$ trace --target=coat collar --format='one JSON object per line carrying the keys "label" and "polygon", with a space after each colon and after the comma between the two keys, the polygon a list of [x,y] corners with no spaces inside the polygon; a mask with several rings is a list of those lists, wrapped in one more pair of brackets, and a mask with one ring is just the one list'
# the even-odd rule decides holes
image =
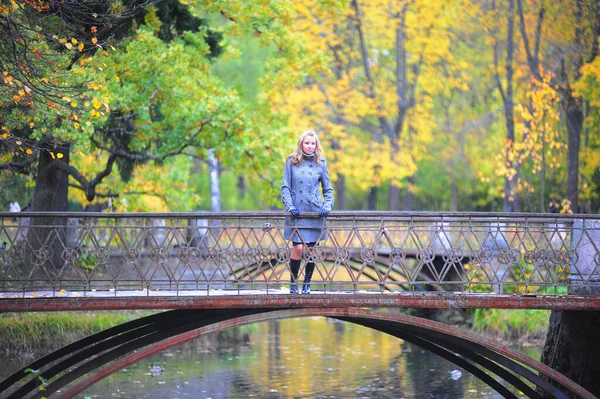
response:
{"label": "coat collar", "polygon": [[311,154],[307,154],[303,152],[302,153],[302,158],[305,160],[311,161],[315,160],[316,156],[316,153]]}

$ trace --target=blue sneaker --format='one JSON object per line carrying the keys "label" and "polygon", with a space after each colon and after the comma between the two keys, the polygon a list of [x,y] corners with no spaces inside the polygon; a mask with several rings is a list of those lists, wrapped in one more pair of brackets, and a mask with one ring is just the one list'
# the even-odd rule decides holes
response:
{"label": "blue sneaker", "polygon": [[299,294],[298,287],[297,283],[290,283],[290,294]]}
{"label": "blue sneaker", "polygon": [[311,290],[311,288],[310,283],[304,283],[302,289],[302,294],[310,294]]}

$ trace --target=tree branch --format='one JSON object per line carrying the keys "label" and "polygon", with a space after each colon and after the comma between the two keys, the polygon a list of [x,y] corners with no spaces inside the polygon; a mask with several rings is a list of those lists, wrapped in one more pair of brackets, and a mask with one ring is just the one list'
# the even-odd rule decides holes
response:
{"label": "tree branch", "polygon": [[29,166],[35,161],[35,157],[30,157],[21,162],[16,162],[12,161],[10,162],[0,163],[0,171],[5,170],[17,172],[21,173],[25,173],[25,169]]}
{"label": "tree branch", "polygon": [[[387,119],[384,114],[384,111],[381,105],[377,100],[374,82],[370,69],[368,53],[366,47],[366,43],[362,26],[361,14],[357,0],[352,0],[351,4],[355,11],[356,17],[355,24],[359,36],[360,48],[363,66],[368,83],[369,92],[368,93],[368,97],[375,101],[377,105],[378,117],[381,129],[386,135],[390,136],[392,129]],[[375,138],[379,142],[383,141],[380,133],[378,133]]]}
{"label": "tree branch", "polygon": [[111,173],[113,165],[117,158],[117,155],[111,154],[108,159],[105,168],[100,172],[90,181],[81,173],[75,167],[60,160],[54,160],[49,166],[49,168],[54,168],[59,169],[68,174],[81,184],[81,186],[86,195],[87,200],[91,202],[96,197],[96,193],[95,189],[97,185],[101,183],[103,179]]}
{"label": "tree branch", "polygon": [[[163,195],[157,194],[156,192],[140,191],[122,191],[124,192],[115,193],[111,192],[107,193],[97,193],[94,195],[98,198],[117,198],[124,195],[148,195],[157,197],[161,199],[167,203],[169,202],[167,197]],[[75,188],[85,192],[85,188],[79,185],[69,184],[69,187]]]}
{"label": "tree branch", "polygon": [[600,23],[600,1],[595,1],[595,11],[596,17],[594,21],[593,40],[591,52],[590,56],[586,62],[590,63],[595,59],[598,54],[599,50]]}
{"label": "tree branch", "polygon": [[194,142],[197,137],[201,134],[204,128],[211,121],[211,117],[208,120],[204,121],[198,131],[192,135],[192,137],[178,149],[161,156],[157,156],[146,153],[144,154],[126,151],[101,145],[99,142],[92,137],[91,140],[96,147],[100,149],[116,156],[116,157],[138,162],[143,162],[150,161],[161,162],[171,157],[183,154],[188,147],[198,147]]}
{"label": "tree branch", "polygon": [[313,83],[316,84],[319,89],[324,96],[326,101],[326,105],[331,109],[335,116],[337,120],[346,124],[350,124],[349,123],[343,115],[338,111],[336,107],[330,99],[326,89],[322,84],[315,79],[311,77],[309,77],[309,83]]}
{"label": "tree branch", "polygon": [[506,97],[500,78],[499,73],[498,48],[498,44],[497,40],[494,44],[494,65],[495,69],[494,74],[496,84],[499,90],[504,104],[506,103]]}
{"label": "tree branch", "polygon": [[529,37],[526,29],[523,9],[522,4],[522,0],[517,0],[517,5],[519,16],[519,25],[525,48],[528,64],[534,77],[539,80],[542,80],[539,69],[539,52],[541,37],[541,29],[544,17],[545,11],[543,0],[538,13],[538,18],[536,26],[536,32],[534,53],[531,52],[529,41]]}
{"label": "tree branch", "polygon": [[[99,41],[107,41],[110,37],[114,36],[115,32],[119,29],[126,23],[134,19],[138,14],[142,10],[149,5],[158,3],[161,0],[136,0],[131,3],[124,12],[121,13],[120,16],[114,19],[108,19],[105,21],[100,21],[100,23],[104,23],[104,27],[95,35]],[[96,49],[104,47],[94,44],[90,41],[84,44],[84,51],[79,52],[74,54],[69,64],[66,69],[70,70],[75,63],[81,58],[84,53],[88,52],[95,53]],[[88,25],[91,22],[85,21],[79,21],[80,24]],[[55,4],[65,4],[65,2],[52,2]],[[66,4],[73,4],[73,2],[69,2]],[[74,2],[75,5],[80,3]]]}

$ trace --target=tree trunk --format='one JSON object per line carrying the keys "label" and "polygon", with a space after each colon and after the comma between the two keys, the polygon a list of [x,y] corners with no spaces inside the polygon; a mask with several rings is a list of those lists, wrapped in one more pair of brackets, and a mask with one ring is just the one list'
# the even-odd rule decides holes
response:
{"label": "tree trunk", "polygon": [[244,176],[238,176],[237,179],[236,183],[236,187],[238,191],[239,198],[244,198],[246,195],[247,189],[245,181]]}
{"label": "tree trunk", "polygon": [[[30,246],[26,250],[28,254],[29,265],[32,271],[31,277],[35,279],[53,279],[59,274],[63,263],[62,258],[66,234],[65,229],[67,222],[67,218],[43,217],[35,217],[30,219],[27,240]],[[58,151],[49,145],[42,148],[39,153],[38,166],[32,206],[32,211],[67,211],[68,197],[68,174],[59,168],[52,166],[58,154],[62,155],[61,162],[69,163],[70,154],[68,145],[63,145]]]}
{"label": "tree trunk", "polygon": [[[46,148],[40,151],[32,209],[36,211],[67,211],[68,197],[68,174],[58,168],[50,166],[56,157],[58,153],[62,154],[61,161],[69,165],[69,146],[64,144],[59,151],[52,149]],[[54,159],[51,155],[54,154]]]}
{"label": "tree trunk", "polygon": [[541,360],[544,363],[578,383],[596,396],[600,398],[600,380],[597,373],[600,368],[600,312],[552,311],[550,321]]}
{"label": "tree trunk", "polygon": [[[401,135],[408,110],[412,107],[412,102],[415,98],[409,99],[409,91],[411,88],[408,81],[408,66],[406,46],[406,15],[408,3],[406,3],[400,12],[396,17],[398,21],[396,28],[395,35],[396,39],[395,44],[396,62],[395,75],[397,110],[397,118],[394,124],[393,134],[388,133],[392,148],[393,158],[395,162],[399,157],[399,150],[397,142]],[[388,202],[388,209],[394,211],[400,210],[400,188],[392,181],[390,187]],[[413,85],[417,84],[418,75],[415,74]],[[412,136],[412,132],[408,134]],[[398,160],[398,168],[400,163]]]}
{"label": "tree trunk", "polygon": [[368,198],[368,210],[376,210],[377,205],[378,187],[371,187]]}
{"label": "tree trunk", "polygon": [[543,128],[541,132],[541,143],[542,147],[541,152],[542,157],[541,164],[541,183],[540,206],[540,214],[546,211],[545,202],[545,191],[546,169],[546,159],[545,155],[546,151],[545,138],[545,128]]}
{"label": "tree trunk", "polygon": [[214,149],[209,149],[208,154],[208,158],[210,179],[211,201],[211,212],[221,212],[221,197],[220,186],[219,167],[219,163],[217,159],[214,154]]}
{"label": "tree trunk", "polygon": [[[518,168],[516,159],[511,162],[509,154],[513,151],[513,147],[515,143],[514,109],[513,94],[513,65],[514,39],[514,0],[509,0],[508,16],[507,21],[507,38],[506,71],[506,92],[503,97],[505,116],[505,120],[507,131],[507,143],[505,159],[506,164],[518,171]],[[515,173],[510,179],[505,175],[504,184],[504,212],[514,212],[520,210],[518,194],[516,190],[516,183],[519,175]]]}
{"label": "tree trunk", "polygon": [[391,211],[396,211],[400,210],[400,188],[396,185],[392,183],[390,186],[389,192],[388,203],[388,209]]}
{"label": "tree trunk", "polygon": [[338,210],[347,210],[346,189],[346,180],[344,175],[338,173],[338,178],[335,184],[335,208]]}
{"label": "tree trunk", "polygon": [[451,190],[452,200],[451,211],[456,212],[458,211],[458,191],[455,176],[451,176]]}
{"label": "tree trunk", "polygon": [[[386,113],[381,102],[378,101],[375,82],[371,71],[370,58],[367,49],[367,45],[365,35],[363,30],[362,21],[363,16],[357,0],[351,0],[351,6],[355,12],[355,27],[358,35],[360,48],[361,59],[363,67],[368,84],[368,89],[367,96],[374,101],[377,106],[377,111],[380,130],[374,133],[373,139],[378,143],[383,143],[383,133],[392,140],[392,145],[394,145],[394,132],[390,123],[385,115]],[[368,206],[369,210],[376,210],[378,187],[372,187],[369,196],[369,201]],[[376,165],[376,174],[378,168]]]}
{"label": "tree trunk", "polygon": [[578,194],[579,188],[578,184],[579,170],[579,154],[581,142],[581,135],[584,116],[581,101],[575,99],[569,91],[565,97],[565,112],[567,121],[568,139],[567,172],[567,198],[571,203],[571,208],[575,214],[578,212]]}
{"label": "tree trunk", "polygon": [[[414,174],[407,177],[407,188],[406,192],[404,210],[409,211],[413,211],[414,201],[414,195],[413,191],[415,186],[416,179]],[[413,151],[413,129],[409,125],[408,134],[408,142],[409,152],[412,153]]]}
{"label": "tree trunk", "polygon": [[[600,397],[600,379],[598,379],[598,370],[600,370],[600,312],[553,311],[551,316],[541,361],[591,391],[595,396]],[[596,263],[597,252],[596,248],[600,245],[600,221],[583,220],[580,219],[573,221],[571,242],[572,248],[577,251],[576,263],[571,267],[569,279],[570,285],[568,292],[571,295],[581,295],[596,296],[600,294],[600,287],[594,286],[600,279]]]}
{"label": "tree trunk", "polygon": [[414,194],[412,190],[412,189],[415,185],[415,177],[416,176],[412,175],[408,177],[407,182],[408,180],[408,185],[405,200],[405,208],[403,208],[407,211],[411,211],[413,210],[414,202]]}

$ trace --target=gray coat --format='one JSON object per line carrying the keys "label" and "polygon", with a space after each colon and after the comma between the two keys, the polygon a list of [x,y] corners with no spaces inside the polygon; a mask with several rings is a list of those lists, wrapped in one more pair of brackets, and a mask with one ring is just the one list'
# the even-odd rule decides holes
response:
{"label": "gray coat", "polygon": [[[307,212],[319,212],[322,208],[331,211],[334,202],[333,191],[330,181],[326,161],[322,158],[318,166],[316,162],[315,154],[309,155],[304,154],[302,162],[296,165],[292,165],[290,157],[286,160],[283,177],[281,193],[285,208],[288,212],[295,207],[301,214]],[[293,242],[300,242],[309,243],[328,239],[327,231],[323,231],[324,218],[299,218],[287,216],[284,223],[284,238],[288,241],[291,237]],[[323,189],[321,194],[320,185]]]}

